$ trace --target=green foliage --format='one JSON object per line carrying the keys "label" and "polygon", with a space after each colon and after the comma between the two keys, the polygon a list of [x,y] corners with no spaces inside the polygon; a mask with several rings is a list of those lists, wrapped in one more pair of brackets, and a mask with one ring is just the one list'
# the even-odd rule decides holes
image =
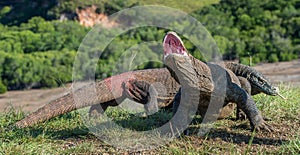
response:
{"label": "green foliage", "polygon": [[240,58],[240,63],[247,65],[250,65],[250,57],[244,57]]}
{"label": "green foliage", "polygon": [[0,94],[2,94],[6,92],[7,91],[7,87],[3,84],[1,80],[0,81]]}
{"label": "green foliage", "polygon": [[84,0],[86,1],[78,0],[58,0],[59,5],[48,10],[48,14],[54,16],[55,18],[59,18],[61,14],[71,14],[75,12],[77,8],[84,8],[88,6],[94,5],[98,8],[97,10],[99,13],[112,14],[124,9],[134,6],[139,5],[158,5],[170,7],[182,10],[186,12],[190,12],[194,10],[196,10],[202,7],[207,5],[212,4],[219,2],[219,0],[214,0],[196,1],[190,0],[186,1],[174,0],[141,0],[143,1],[137,0],[126,0],[128,1],[121,0]]}
{"label": "green foliage", "polygon": [[6,52],[11,53],[30,53],[38,51],[60,50],[64,49],[77,50],[79,46],[81,41],[88,31],[89,29],[85,28],[81,26],[76,22],[70,21],[65,22],[51,21],[46,21],[40,17],[34,17],[26,23],[22,23],[20,27],[11,27],[5,28],[7,27],[1,28],[7,31],[2,31],[0,37],[0,49]]}
{"label": "green foliage", "polygon": [[221,54],[224,54],[231,49],[232,49],[233,43],[229,41],[226,37],[222,36],[215,35],[214,38],[220,50]]}
{"label": "green foliage", "polygon": [[143,5],[161,5],[174,8],[179,9],[183,11],[188,12],[188,13],[203,7],[204,6],[217,3],[220,1],[218,0],[203,1],[185,0],[186,1],[178,0],[138,0],[140,1],[134,0],[129,0],[129,2],[136,3],[138,2],[139,3]]}
{"label": "green foliage", "polygon": [[35,52],[31,54],[17,54],[19,55],[11,54],[7,54],[3,57],[4,59],[3,64],[6,64],[2,68],[2,75],[1,77],[4,84],[10,89],[18,89],[40,87],[54,87],[62,84],[66,82],[70,82],[72,79],[71,75],[72,71],[72,63],[74,59],[76,52],[74,51],[49,51],[47,52]]}
{"label": "green foliage", "polygon": [[[0,18],[0,23],[2,23],[8,25],[19,25],[24,22],[28,21],[30,19],[35,16],[40,16],[47,19],[52,19],[54,18],[50,16],[52,15],[48,15],[49,10],[57,5],[57,1],[52,0],[52,1],[32,0],[12,1],[7,0],[3,0],[3,3],[1,0],[0,7],[1,9],[2,7],[7,8],[5,10],[5,16],[2,16],[2,18]],[[8,7],[10,8],[8,10],[7,7]]]}
{"label": "green foliage", "polygon": [[27,23],[22,23],[20,27],[22,29],[30,30],[31,31],[35,33],[44,33],[51,32],[51,33],[55,31],[54,25],[51,22],[47,21],[41,17],[35,17],[31,18]]}
{"label": "green foliage", "polygon": [[1,18],[11,11],[11,7],[7,6],[4,6],[4,7],[0,9],[0,18]]}
{"label": "green foliage", "polygon": [[139,2],[136,0],[131,1],[115,0],[83,0],[85,1],[79,0],[58,0],[59,5],[48,10],[48,14],[55,17],[55,18],[59,18],[61,15],[62,14],[67,14],[73,16],[74,12],[77,10],[75,9],[88,7],[92,5],[96,6],[98,8],[97,11],[98,13],[102,13],[111,14],[121,10],[129,7]]}
{"label": "green foliage", "polygon": [[73,21],[62,22],[54,21],[47,21],[40,17],[34,17],[27,22],[22,24],[18,27],[9,27],[0,25],[1,32],[0,39],[0,66],[0,78],[4,84],[9,90],[14,89],[19,89],[41,87],[53,87],[58,86],[66,82],[70,82],[72,79],[72,66],[76,51],[79,46],[81,41],[88,31],[89,29],[83,27]]}
{"label": "green foliage", "polygon": [[299,36],[299,13],[300,7],[297,5],[296,0],[285,1],[281,0],[272,1],[244,0],[239,0],[230,1],[224,0],[217,4],[205,7],[204,8],[194,12],[193,15],[203,23],[212,34],[219,45],[220,50],[225,59],[239,59],[243,63],[247,62],[244,57],[253,56],[256,61],[272,62],[281,61],[286,61],[294,59],[299,56],[294,52],[295,46],[299,44],[298,40]]}
{"label": "green foliage", "polygon": [[210,4],[214,4],[219,2],[219,0],[208,0],[196,1],[190,0],[186,1],[174,0],[126,0],[128,1],[120,0],[58,0],[47,1],[35,0],[30,0],[14,1],[4,0],[4,2],[0,3],[0,23],[11,25],[19,25],[22,23],[27,21],[33,17],[40,16],[46,19],[59,19],[63,16],[73,20],[76,16],[76,9],[84,8],[93,5],[97,7],[97,12],[102,13],[109,14],[109,15],[130,7],[138,5],[161,5],[178,9],[180,9],[186,12],[190,12],[197,9]]}
{"label": "green foliage", "polygon": [[271,62],[278,62],[279,60],[277,56],[277,54],[272,54],[270,55],[268,60]]}

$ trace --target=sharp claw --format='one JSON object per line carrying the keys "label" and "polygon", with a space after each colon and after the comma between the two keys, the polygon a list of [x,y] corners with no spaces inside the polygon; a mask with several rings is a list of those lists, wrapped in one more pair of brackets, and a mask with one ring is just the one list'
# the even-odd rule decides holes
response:
{"label": "sharp claw", "polygon": [[129,97],[133,99],[133,100],[137,100],[137,99],[133,93],[133,90],[129,89],[127,92]]}
{"label": "sharp claw", "polygon": [[147,92],[148,90],[146,86],[147,85],[137,81],[134,81],[133,85],[132,83],[133,87],[133,88],[136,92],[135,93],[139,95],[140,99],[142,99],[142,98],[147,96]]}
{"label": "sharp claw", "polygon": [[142,97],[146,97],[147,96],[147,92],[144,91],[140,89],[138,89],[138,95],[139,93]]}
{"label": "sharp claw", "polygon": [[143,91],[144,89],[143,84],[142,84],[135,80],[130,80],[126,85],[127,93],[128,97],[129,97],[133,100],[139,102],[144,102],[145,98],[146,100],[147,92]]}
{"label": "sharp claw", "polygon": [[138,90],[136,89],[132,90],[130,90],[130,91],[133,96],[130,97],[137,99],[135,100],[141,101],[142,99],[142,97],[140,93],[136,91]]}
{"label": "sharp claw", "polygon": [[266,123],[263,121],[263,122],[256,126],[255,129],[255,130],[259,132],[259,131],[264,130],[268,132],[273,132],[274,130],[274,128],[270,125]]}
{"label": "sharp claw", "polygon": [[270,128],[269,128],[266,126],[262,127],[264,128],[264,130],[268,131],[266,132],[271,132]]}
{"label": "sharp claw", "polygon": [[274,132],[275,130],[272,126],[267,124],[270,131],[268,132]]}

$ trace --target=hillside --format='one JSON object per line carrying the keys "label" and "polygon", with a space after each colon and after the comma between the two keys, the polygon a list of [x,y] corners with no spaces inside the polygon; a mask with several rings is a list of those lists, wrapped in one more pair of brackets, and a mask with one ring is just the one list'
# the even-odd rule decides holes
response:
{"label": "hillside", "polygon": [[207,0],[195,1],[189,0],[185,1],[173,0],[125,0],[127,1],[119,0],[62,0],[5,0],[0,1],[0,10],[3,9],[0,13],[0,23],[7,25],[19,25],[24,22],[27,22],[31,17],[39,16],[45,19],[50,20],[56,19],[65,20],[63,19],[75,20],[78,16],[76,10],[93,6],[97,7],[97,13],[100,13],[108,15],[115,13],[120,10],[134,6],[143,5],[162,5],[175,8],[182,10],[186,12],[191,12],[198,9],[211,4],[218,3],[220,0]]}
{"label": "hillside", "polygon": [[[97,23],[104,25],[104,31],[93,36],[86,45],[80,46],[84,49],[89,48],[80,59],[81,63],[85,63],[80,66],[80,73],[73,78],[79,79],[88,79],[90,73],[95,70],[95,78],[100,79],[111,76],[115,67],[131,68],[119,63],[121,55],[129,55],[135,52],[140,56],[134,60],[143,62],[134,69],[163,67],[161,62],[148,60],[161,60],[161,47],[148,46],[143,44],[150,42],[160,42],[168,30],[163,28],[152,26],[143,26],[123,33],[113,39],[108,46],[103,49],[99,47],[98,39],[109,37],[112,33],[119,32],[118,28],[110,30],[114,25],[131,24],[130,20],[139,17],[140,13],[128,12],[125,17],[115,21],[109,18],[110,15],[125,8],[147,4],[167,4],[173,7],[181,9],[202,23],[212,36],[215,41],[224,60],[237,61],[247,65],[250,57],[253,64],[287,61],[298,59],[300,52],[300,16],[300,6],[297,0],[280,0],[270,1],[248,0],[230,1],[226,0],[218,1],[184,1],[166,1],[154,0],[150,1],[92,0],[83,1],[59,0],[54,1],[36,0],[17,0],[11,1],[5,0],[0,2],[0,49],[0,93],[10,90],[20,90],[24,89],[57,87],[72,81],[72,69],[77,51],[86,35],[92,30],[91,26]],[[185,33],[192,32],[190,38],[196,38],[202,31],[196,28],[188,22],[173,22],[171,17],[156,22],[167,22]],[[199,59],[205,59],[202,53],[208,51],[201,51],[187,38],[183,39],[189,52]],[[91,57],[96,55],[92,52],[102,53],[97,62],[96,71],[93,67]],[[161,15],[153,13],[137,19],[144,20],[153,19]],[[204,42],[199,41],[203,47],[210,48]]]}

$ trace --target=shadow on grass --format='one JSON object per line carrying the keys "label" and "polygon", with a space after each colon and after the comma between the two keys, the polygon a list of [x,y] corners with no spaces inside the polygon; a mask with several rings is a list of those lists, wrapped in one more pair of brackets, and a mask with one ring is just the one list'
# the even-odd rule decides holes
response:
{"label": "shadow on grass", "polygon": [[34,128],[30,129],[30,136],[34,137],[35,138],[43,134],[43,135],[47,137],[52,137],[49,139],[58,139],[60,140],[70,138],[82,138],[89,135],[89,132],[87,128],[85,127],[80,126],[78,127],[68,129],[54,130],[54,131],[50,129],[45,130],[44,128]]}
{"label": "shadow on grass", "polygon": [[[62,140],[72,138],[76,138],[74,139],[80,138],[84,138],[95,137],[89,131],[88,127],[84,127],[80,126],[75,128],[69,129],[65,129],[53,131],[51,131],[51,129],[46,130],[46,131],[42,128],[40,128],[30,129],[30,134],[32,137],[36,137],[42,134],[43,134],[48,137],[51,137],[51,139],[56,139]],[[240,133],[236,133],[228,131],[225,129],[212,129],[206,137],[210,140],[216,141],[219,139],[226,142],[231,143],[238,144],[248,144],[252,137],[249,135],[244,134]],[[283,145],[283,144],[288,142],[288,140],[271,138],[266,137],[262,138],[254,136],[252,143],[253,144],[263,145],[278,146]],[[202,138],[204,137],[200,137],[198,138]]]}
{"label": "shadow on grass", "polygon": [[[27,132],[22,129],[17,129],[16,132],[20,132],[20,134],[29,134],[30,136],[35,138],[41,135],[43,135],[52,139],[57,139],[80,138],[86,138],[92,135],[88,127],[81,123],[76,124],[78,118],[71,114],[64,115],[59,117],[61,117],[69,122],[73,122],[71,127],[65,126],[61,128],[54,128],[50,126],[56,125],[60,125],[55,123],[55,121],[59,121],[61,119],[54,119],[54,124],[50,125],[47,124],[35,126],[27,129],[26,128]],[[150,116],[146,118],[139,117],[132,115],[126,117],[115,121],[119,125],[125,128],[131,129],[137,131],[143,131],[159,127],[165,123],[172,118],[170,113],[161,112]],[[220,139],[226,142],[238,144],[248,144],[252,137],[248,135],[240,133],[231,132],[225,129],[213,129],[205,136],[212,140]],[[278,146],[284,143],[288,142],[288,140],[271,138],[267,137],[263,138],[258,137],[254,137],[252,143],[253,144]],[[249,126],[245,124],[241,124],[237,126],[231,126],[239,131],[240,130],[249,130]],[[192,124],[197,124],[201,123],[202,118],[194,118]],[[190,127],[191,130],[195,130],[200,129],[197,127]]]}
{"label": "shadow on grass", "polygon": [[[71,113],[68,113],[49,120],[45,123],[41,123],[37,125],[30,127],[22,129],[14,128],[17,133],[21,134],[25,133],[31,137],[36,138],[42,135],[51,139],[60,139],[75,138],[87,136],[91,134],[88,127],[83,123],[79,121],[75,114]],[[166,113],[162,111],[156,114],[154,114],[148,117],[140,117],[132,114],[128,114],[125,118],[115,118],[114,123],[122,127],[137,131],[145,131],[162,125],[168,121],[171,117],[170,113]],[[61,123],[67,123],[66,122],[70,123],[69,127]],[[64,122],[60,122],[63,118]],[[9,128],[13,129],[13,125]],[[63,125],[60,127],[58,126]]]}
{"label": "shadow on grass", "polygon": [[[230,132],[225,130],[226,129],[217,129],[219,130],[215,130],[211,131],[207,137],[211,139],[215,139],[219,138],[226,142],[234,143],[237,144],[241,144],[243,143],[248,144],[252,137],[250,136],[252,135],[247,135],[239,133]],[[267,145],[279,146],[287,142],[289,141],[287,140],[270,138],[262,138],[256,137],[254,136],[252,143],[252,144]]]}

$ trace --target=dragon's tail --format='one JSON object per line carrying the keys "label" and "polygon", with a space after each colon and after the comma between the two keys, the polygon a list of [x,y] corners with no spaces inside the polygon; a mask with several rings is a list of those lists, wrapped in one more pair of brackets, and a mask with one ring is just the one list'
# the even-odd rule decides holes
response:
{"label": "dragon's tail", "polygon": [[50,119],[54,117],[76,109],[73,98],[73,95],[69,93],[69,94],[66,95],[58,99],[52,101],[44,106],[40,108],[36,111],[30,114],[23,119],[15,123],[15,126],[19,128],[23,128],[29,126],[31,126],[40,122],[42,122]]}
{"label": "dragon's tail", "polygon": [[114,80],[114,83],[112,83],[112,76],[102,81],[97,82],[94,86],[89,85],[81,88],[77,90],[72,93],[69,93],[57,99],[52,101],[34,112],[30,114],[20,121],[16,122],[15,127],[22,128],[27,127],[50,119],[56,116],[67,113],[74,110],[93,105],[110,101],[122,96],[122,89],[120,88],[122,85],[122,80]]}

